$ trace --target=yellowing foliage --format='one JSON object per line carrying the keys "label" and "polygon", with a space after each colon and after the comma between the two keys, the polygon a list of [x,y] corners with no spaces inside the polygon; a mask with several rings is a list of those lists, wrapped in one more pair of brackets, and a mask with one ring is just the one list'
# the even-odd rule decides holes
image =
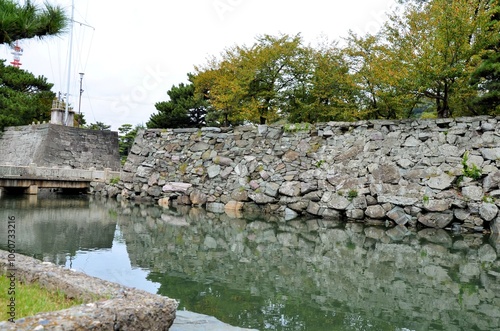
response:
{"label": "yellowing foliage", "polygon": [[470,78],[486,46],[492,43],[500,32],[498,26],[492,27],[489,0],[432,0],[428,1],[407,2],[402,11],[391,16],[388,22],[379,34],[360,36],[350,33],[347,39],[347,46],[340,48],[334,43],[324,44],[317,48],[305,45],[300,35],[259,36],[251,46],[234,46],[225,50],[220,56],[209,59],[205,65],[197,67],[194,80],[196,91],[203,94],[210,103],[208,118],[221,125],[232,125],[247,122],[264,124],[281,120],[292,122],[345,121],[382,118],[395,119],[411,117],[424,112],[434,112],[440,117],[471,114],[470,100],[479,95],[478,87],[470,85]]}

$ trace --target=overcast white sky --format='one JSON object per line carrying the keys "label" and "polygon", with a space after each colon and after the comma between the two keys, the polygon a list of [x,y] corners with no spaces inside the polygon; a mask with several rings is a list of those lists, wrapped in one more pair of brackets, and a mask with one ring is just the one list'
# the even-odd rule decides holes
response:
{"label": "overcast white sky", "polygon": [[[75,0],[75,21],[89,25],[94,28],[74,23],[73,54],[70,85],[70,102],[78,112],[79,73],[84,72],[81,110],[88,123],[102,122],[112,125],[113,130],[126,123],[133,124],[146,123],[152,113],[156,112],[154,103],[168,100],[166,92],[174,85],[187,81],[187,73],[194,71],[194,66],[204,64],[208,56],[217,55],[225,48],[234,45],[251,45],[257,35],[267,34],[276,35],[283,33],[294,35],[300,32],[307,43],[314,43],[323,36],[332,41],[346,36],[349,29],[362,34],[376,31],[384,22],[386,12],[391,11],[395,0],[358,0],[344,1],[310,0],[306,1],[290,0],[142,0]],[[21,58],[22,68],[36,75],[43,75],[54,85],[53,92],[67,92],[69,34],[56,38],[22,41],[23,54]],[[12,61],[11,49],[0,45],[0,58]],[[53,4],[58,4],[67,9],[69,15],[71,11],[71,0],[48,0]]]}

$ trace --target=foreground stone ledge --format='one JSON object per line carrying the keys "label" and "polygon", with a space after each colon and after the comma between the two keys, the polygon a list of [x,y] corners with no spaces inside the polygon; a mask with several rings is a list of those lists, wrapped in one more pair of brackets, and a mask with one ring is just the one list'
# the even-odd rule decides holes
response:
{"label": "foreground stone ledge", "polygon": [[[5,321],[0,323],[0,330],[146,330],[169,330],[175,318],[178,302],[172,299],[116,284],[57,266],[51,263],[42,262],[33,258],[17,254],[13,262],[15,271],[10,270],[8,258],[9,252],[0,250],[0,274],[7,274],[14,273],[17,283],[21,281],[29,283],[37,282],[43,287],[50,290],[59,290],[63,292],[70,298],[81,298],[89,303],[59,311],[35,314],[36,315],[15,320],[15,323]],[[1,318],[7,318],[6,314]]]}

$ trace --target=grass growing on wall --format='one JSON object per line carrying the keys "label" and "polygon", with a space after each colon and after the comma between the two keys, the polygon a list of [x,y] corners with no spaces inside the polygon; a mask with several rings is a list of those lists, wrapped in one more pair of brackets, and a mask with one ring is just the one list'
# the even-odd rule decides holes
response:
{"label": "grass growing on wall", "polygon": [[0,317],[0,321],[6,321],[9,317],[6,312],[11,299],[11,298],[15,298],[15,319],[34,315],[38,313],[56,311],[85,303],[80,299],[68,299],[62,291],[50,291],[41,287],[36,283],[27,284],[16,281],[15,286],[15,294],[9,294],[10,280],[4,275],[0,275],[0,303],[2,313]]}

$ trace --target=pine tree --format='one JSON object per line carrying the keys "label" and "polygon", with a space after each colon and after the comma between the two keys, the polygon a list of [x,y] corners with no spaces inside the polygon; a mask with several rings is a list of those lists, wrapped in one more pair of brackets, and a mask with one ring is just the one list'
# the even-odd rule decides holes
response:
{"label": "pine tree", "polygon": [[53,84],[47,82],[46,78],[41,76],[37,77],[27,71],[11,66],[5,66],[5,60],[0,60],[0,131],[6,126],[28,125],[34,121],[38,122],[50,120],[50,111],[53,99],[55,95],[51,90]]}
{"label": "pine tree", "polygon": [[500,6],[496,0],[490,1],[491,21],[489,28],[494,37],[490,44],[486,46],[484,53],[481,58],[482,60],[477,68],[471,76],[471,84],[477,88],[478,92],[478,96],[472,100],[473,107],[478,113],[495,115],[499,113],[500,99]]}
{"label": "pine tree", "polygon": [[58,35],[63,32],[69,23],[69,20],[61,7],[51,5],[46,2],[43,9],[28,0],[22,5],[11,0],[0,0],[0,44],[11,44],[17,40],[37,37],[42,38],[48,36]]}
{"label": "pine tree", "polygon": [[201,95],[195,94],[195,89],[192,83],[187,84],[181,83],[177,86],[173,86],[167,93],[170,100],[156,103],[155,106],[158,111],[158,113],[152,115],[146,125],[149,128],[178,128],[199,127],[204,126],[205,122],[206,106],[206,102]]}

